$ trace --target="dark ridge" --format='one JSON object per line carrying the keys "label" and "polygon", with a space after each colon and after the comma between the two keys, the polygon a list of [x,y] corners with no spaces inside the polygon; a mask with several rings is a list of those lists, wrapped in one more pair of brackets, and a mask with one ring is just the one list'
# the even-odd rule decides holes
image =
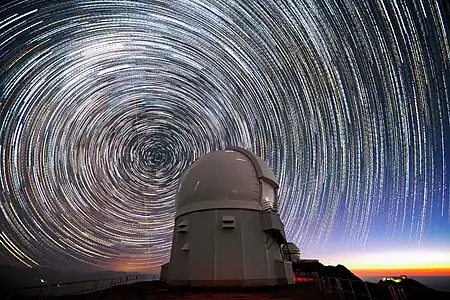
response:
{"label": "dark ridge", "polygon": [[306,272],[310,273],[313,272],[317,272],[319,276],[334,277],[334,278],[347,279],[361,281],[361,279],[354,274],[348,269],[344,266],[340,264],[336,266],[326,266],[319,262],[303,262],[302,261],[295,263],[293,261],[293,266],[294,272]]}

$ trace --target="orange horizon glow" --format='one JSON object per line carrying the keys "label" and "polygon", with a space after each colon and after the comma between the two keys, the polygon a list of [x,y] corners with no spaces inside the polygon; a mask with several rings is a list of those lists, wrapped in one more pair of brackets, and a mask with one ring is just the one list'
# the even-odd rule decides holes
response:
{"label": "orange horizon glow", "polygon": [[152,274],[156,274],[160,272],[160,267],[149,267],[148,265],[144,264],[131,264],[127,262],[118,262],[113,265],[111,265],[106,269],[111,270],[117,272],[143,273]]}
{"label": "orange horizon glow", "polygon": [[337,256],[326,259],[331,265],[342,264],[359,277],[370,276],[378,276],[382,277],[389,276],[398,276],[402,275],[411,276],[450,276],[450,250],[440,250],[406,249],[404,250],[388,251],[368,252],[357,254],[355,253],[344,256]]}
{"label": "orange horizon glow", "polygon": [[450,276],[450,268],[399,268],[397,269],[370,269],[366,270],[362,269],[351,269],[352,272],[359,277],[376,276],[384,277],[389,276],[396,276],[405,275],[409,277],[433,277],[446,276]]}

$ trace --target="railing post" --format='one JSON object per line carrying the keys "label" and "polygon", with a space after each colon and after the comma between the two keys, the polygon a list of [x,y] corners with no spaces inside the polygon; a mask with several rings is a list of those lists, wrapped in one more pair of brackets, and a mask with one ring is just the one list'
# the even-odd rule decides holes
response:
{"label": "railing post", "polygon": [[388,288],[390,292],[391,296],[393,300],[399,300],[395,289],[392,287],[394,286],[388,285]]}
{"label": "railing post", "polygon": [[52,291],[54,286],[52,285],[50,285],[47,291],[46,297],[50,296],[50,295]]}
{"label": "railing post", "polygon": [[314,278],[315,276],[314,281],[317,282],[315,283],[319,285],[319,290],[322,291],[320,279],[318,275],[318,273],[314,273]]}
{"label": "railing post", "polygon": [[100,292],[99,295],[102,295],[103,291],[104,280],[100,280],[99,284],[99,288]]}
{"label": "railing post", "polygon": [[41,288],[38,295],[38,300],[41,300],[42,298],[42,296],[44,292],[45,286]]}
{"label": "railing post", "polygon": [[353,299],[356,300],[356,296],[354,290],[350,279],[347,281],[349,281],[349,285],[351,290],[352,296],[353,294]]}
{"label": "railing post", "polygon": [[323,276],[320,276],[319,279],[319,287],[320,291],[322,291],[326,293],[325,288],[323,286]]}
{"label": "railing post", "polygon": [[407,296],[403,288],[399,288],[399,289],[398,291],[401,296],[402,300],[407,300]]}
{"label": "railing post", "polygon": [[49,286],[45,286],[41,289],[38,299],[40,300],[44,300],[46,298],[46,294],[48,287]]}
{"label": "railing post", "polygon": [[330,290],[332,296],[334,296],[333,290],[331,284],[330,279],[331,278],[327,277],[328,283]]}
{"label": "railing post", "polygon": [[364,284],[369,298],[369,300],[373,300],[372,299],[370,292],[370,291],[366,282],[364,280]]}
{"label": "railing post", "polygon": [[52,289],[52,285],[48,285],[44,290],[44,293],[42,299],[46,299],[49,295],[50,294]]}
{"label": "railing post", "polygon": [[345,299],[345,295],[343,289],[339,278],[334,278],[335,280],[338,291],[339,294],[341,299]]}

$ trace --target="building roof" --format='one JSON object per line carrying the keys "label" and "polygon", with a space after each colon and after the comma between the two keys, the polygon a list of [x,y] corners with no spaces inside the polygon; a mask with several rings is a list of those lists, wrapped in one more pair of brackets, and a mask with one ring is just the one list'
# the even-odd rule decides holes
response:
{"label": "building roof", "polygon": [[219,208],[237,208],[257,210],[263,209],[260,202],[261,196],[261,180],[266,182],[274,189],[278,188],[275,176],[265,162],[254,154],[246,149],[234,147],[224,150],[209,153],[199,158],[185,171],[180,182],[176,198],[176,216],[194,211]]}

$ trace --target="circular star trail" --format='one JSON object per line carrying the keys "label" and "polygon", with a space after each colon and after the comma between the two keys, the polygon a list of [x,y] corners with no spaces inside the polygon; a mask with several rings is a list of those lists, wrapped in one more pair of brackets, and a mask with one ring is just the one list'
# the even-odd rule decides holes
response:
{"label": "circular star trail", "polygon": [[364,248],[374,241],[397,240],[419,245],[432,237],[449,238],[449,214],[450,87],[449,10],[444,1],[210,1],[9,1],[0,7],[0,164],[1,251],[2,261],[30,266],[90,265],[101,268],[130,269],[155,268],[168,260],[174,214],[174,196],[182,171],[202,154],[230,146],[242,146],[262,156],[274,171],[280,183],[281,214],[289,238],[311,255],[336,243]]}

